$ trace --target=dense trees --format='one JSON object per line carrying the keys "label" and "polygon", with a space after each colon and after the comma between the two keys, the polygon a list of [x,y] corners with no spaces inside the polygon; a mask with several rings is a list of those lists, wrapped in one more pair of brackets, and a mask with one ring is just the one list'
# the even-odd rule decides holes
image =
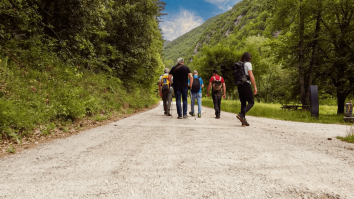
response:
{"label": "dense trees", "polygon": [[53,59],[53,56],[72,65],[77,65],[96,72],[105,71],[123,80],[129,87],[141,85],[147,86],[152,84],[156,70],[162,67],[162,62],[160,56],[162,52],[163,42],[158,24],[161,15],[165,4],[158,0],[70,0],[26,0],[22,1],[2,0],[0,4],[0,54],[4,57],[8,56],[14,62],[37,68],[42,67],[47,60]]}
{"label": "dense trees", "polygon": [[41,135],[49,134],[58,127],[74,124],[86,116],[93,120],[100,121],[110,117],[115,113],[121,113],[147,107],[156,103],[155,91],[157,78],[163,67],[161,56],[162,52],[163,42],[158,24],[165,4],[158,0],[0,0],[0,140],[9,139],[14,143],[20,143],[21,138],[32,133],[32,129],[38,129]]}
{"label": "dense trees", "polygon": [[243,0],[231,10],[219,16],[217,20],[210,25],[190,49],[195,49],[197,42],[199,53],[193,57],[193,61],[190,65],[197,69],[209,71],[213,68],[218,68],[222,71],[224,76],[229,76],[230,70],[225,67],[225,60],[230,64],[240,58],[240,54],[245,51],[251,51],[254,56],[254,66],[259,93],[257,97],[258,101],[287,103],[291,101],[301,103],[305,105],[309,104],[309,85],[318,84],[322,99],[331,96],[337,99],[338,113],[343,113],[346,98],[353,95],[354,77],[353,63],[354,21],[354,0]]}
{"label": "dense trees", "polygon": [[[354,36],[353,31],[353,23],[354,1],[350,0],[326,1],[313,0],[303,1],[302,0],[296,1],[279,0],[275,2],[274,11],[275,15],[272,25],[277,26],[283,30],[283,40],[290,41],[287,48],[293,48],[292,57],[297,57],[297,65],[292,65],[298,69],[298,78],[300,90],[300,99],[303,104],[307,104],[309,100],[309,93],[308,86],[314,83],[320,85],[320,88],[331,94],[335,95],[337,99],[338,113],[344,113],[344,101],[353,90],[353,83],[354,73],[352,73],[353,58],[353,53],[352,49]],[[283,54],[282,58],[289,61],[289,54]],[[283,15],[284,12],[288,12],[290,10],[293,12],[288,15]],[[325,86],[330,82],[332,86]],[[291,7],[296,9],[288,9]],[[294,45],[297,41],[298,45]]]}

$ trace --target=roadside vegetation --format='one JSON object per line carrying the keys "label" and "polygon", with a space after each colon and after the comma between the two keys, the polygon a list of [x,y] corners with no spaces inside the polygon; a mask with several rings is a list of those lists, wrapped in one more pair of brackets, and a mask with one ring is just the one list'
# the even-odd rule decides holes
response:
{"label": "roadside vegetation", "polygon": [[346,132],[346,136],[344,137],[337,137],[337,139],[341,139],[340,140],[352,143],[354,143],[354,128],[352,125],[351,128]]}
{"label": "roadside vegetation", "polygon": [[[86,117],[96,121],[102,121],[109,118],[114,114],[121,114],[149,107],[157,102],[155,90],[159,72],[163,70],[162,54],[163,42],[158,25],[165,4],[158,0],[125,1],[121,0],[106,1],[102,0],[92,1],[70,0],[30,0],[18,1],[2,0],[0,4],[0,141],[21,144],[21,139],[32,135],[35,130],[41,135],[51,134],[54,129],[60,128],[65,132],[70,130],[67,126]],[[11,145],[8,152],[13,153],[15,146]]]}
{"label": "roadside vegetation", "polygon": [[[338,124],[346,124],[343,120],[343,116],[337,115],[336,112],[336,106],[320,105],[320,115],[319,119],[312,117],[310,111],[294,110],[281,110],[282,105],[277,103],[273,104],[259,103],[256,102],[255,106],[246,115],[260,117],[269,118],[287,121],[303,122],[308,123],[315,123]],[[222,99],[221,110],[224,111],[233,113],[238,114],[240,111],[240,102],[236,100],[226,100]],[[208,98],[203,98],[203,106],[210,107],[208,108],[213,108],[213,103],[212,99]]]}
{"label": "roadside vegetation", "polygon": [[123,112],[129,109],[135,110],[149,107],[157,102],[157,98],[152,97],[149,89],[136,89],[130,92],[127,92],[122,82],[119,78],[105,74],[96,74],[89,70],[80,70],[76,68],[68,68],[64,66],[53,64],[43,68],[42,70],[28,70],[7,66],[7,60],[3,59],[0,63],[1,80],[5,82],[1,88],[0,109],[0,129],[2,134],[1,139],[18,141],[32,133],[33,129],[39,129],[42,135],[50,134],[50,132],[59,126],[64,126],[69,124],[84,117],[92,117],[93,120],[100,121],[107,119],[112,112]]}

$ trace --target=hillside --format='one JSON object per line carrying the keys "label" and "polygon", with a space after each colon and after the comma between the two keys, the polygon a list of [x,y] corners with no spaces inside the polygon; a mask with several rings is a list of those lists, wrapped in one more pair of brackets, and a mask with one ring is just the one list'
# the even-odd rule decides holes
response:
{"label": "hillside", "polygon": [[172,42],[168,40],[164,40],[164,47],[165,47],[170,43]]}
{"label": "hillside", "polygon": [[277,31],[273,30],[267,30],[267,19],[271,16],[268,12],[264,12],[261,8],[262,7],[257,0],[243,0],[235,5],[232,9],[224,13],[210,19],[200,26],[185,34],[171,42],[170,44],[164,47],[165,60],[174,60],[178,57],[184,57],[187,63],[192,61],[194,56],[198,53],[205,44],[212,46],[214,46],[219,43],[224,39],[229,37],[231,35],[235,35],[239,41],[243,39],[241,38],[256,35],[262,35],[269,36]]}
{"label": "hillside", "polygon": [[[83,126],[82,121],[88,119],[101,121],[118,114],[122,114],[151,106],[157,102],[155,90],[159,71],[163,68],[162,58],[163,41],[161,33],[158,27],[159,19],[164,8],[164,3],[156,0],[129,1],[119,0],[108,2],[104,0],[88,1],[72,0],[68,1],[60,0],[54,1],[38,0],[8,1],[0,1],[0,143],[5,142],[21,144],[24,137],[51,135],[58,129],[65,129],[71,125],[78,124],[76,131]],[[14,150],[10,147],[9,151],[13,154]]]}
{"label": "hillside", "polygon": [[195,45],[197,41],[201,38],[205,30],[219,18],[219,15],[208,20],[200,26],[192,30],[178,38],[169,43],[165,46],[164,47],[165,60],[171,60],[175,61],[178,57],[189,57],[193,53],[193,49],[190,47]]}

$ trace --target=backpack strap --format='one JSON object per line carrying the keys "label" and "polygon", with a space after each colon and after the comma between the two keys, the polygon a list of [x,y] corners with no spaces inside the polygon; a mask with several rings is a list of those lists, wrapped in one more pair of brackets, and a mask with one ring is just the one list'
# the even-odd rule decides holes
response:
{"label": "backpack strap", "polygon": [[221,77],[222,79],[221,75],[219,80],[221,83]]}
{"label": "backpack strap", "polygon": [[215,75],[214,77],[213,75],[214,81],[216,81]]}
{"label": "backpack strap", "polygon": [[174,72],[178,70],[182,65],[179,65],[174,71]]}

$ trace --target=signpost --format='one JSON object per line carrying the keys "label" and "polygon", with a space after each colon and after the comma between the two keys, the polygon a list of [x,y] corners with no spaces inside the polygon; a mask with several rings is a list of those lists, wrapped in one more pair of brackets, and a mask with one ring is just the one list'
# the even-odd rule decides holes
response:
{"label": "signpost", "polygon": [[318,118],[319,118],[319,105],[318,90],[318,86],[316,85],[310,85],[310,100],[311,112],[311,116]]}

